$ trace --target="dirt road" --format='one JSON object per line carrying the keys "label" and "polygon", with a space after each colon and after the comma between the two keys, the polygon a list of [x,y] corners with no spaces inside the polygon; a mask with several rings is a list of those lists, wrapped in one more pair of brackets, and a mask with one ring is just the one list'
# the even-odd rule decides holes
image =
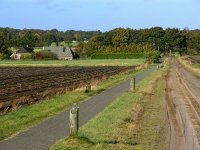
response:
{"label": "dirt road", "polygon": [[173,58],[170,66],[170,70],[167,76],[166,81],[166,100],[167,108],[169,123],[169,149],[176,150],[200,150],[200,79],[188,71],[174,58]]}

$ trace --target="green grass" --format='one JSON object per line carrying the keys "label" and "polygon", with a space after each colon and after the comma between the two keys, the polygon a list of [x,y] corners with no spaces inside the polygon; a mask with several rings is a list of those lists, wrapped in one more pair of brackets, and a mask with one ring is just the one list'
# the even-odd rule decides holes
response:
{"label": "green grass", "polygon": [[0,67],[3,66],[52,66],[56,67],[63,66],[127,66],[143,64],[144,63],[144,59],[109,59],[105,60],[75,60],[71,61],[57,60],[49,60],[43,61],[25,60],[4,60],[0,61]]}
{"label": "green grass", "polygon": [[38,123],[42,120],[49,117],[54,115],[59,112],[65,108],[71,106],[74,102],[78,102],[88,97],[88,94],[83,92],[72,92],[64,95],[58,96],[47,101],[42,101],[32,105],[28,106],[26,106],[18,110],[10,112],[0,117],[0,140],[2,140],[22,130],[24,130],[28,127],[32,126]]}
{"label": "green grass", "polygon": [[183,59],[180,57],[178,57],[178,60],[183,66],[184,67],[189,71],[195,75],[200,77],[200,70],[199,67],[200,69],[200,64],[197,63],[195,64],[192,63],[192,64],[188,61],[184,59]]}
{"label": "green grass", "polygon": [[163,131],[164,126],[165,114],[163,106],[163,99],[160,97],[163,97],[164,81],[164,76],[169,68],[165,67],[166,68],[156,71],[138,84],[137,83],[137,88],[135,93],[127,92],[117,99],[110,105],[85,125],[81,127],[77,136],[71,136],[65,139],[60,141],[50,149],[53,150],[94,150],[92,149],[99,150],[103,149],[106,150],[114,150],[118,149],[133,150],[135,149],[140,150],[155,150],[163,149],[164,141],[164,135]]}
{"label": "green grass", "polygon": [[199,68],[200,68],[200,64],[194,64],[194,67]]}
{"label": "green grass", "polygon": [[100,92],[117,84],[121,81],[125,80],[129,78],[135,74],[137,74],[143,71],[144,70],[136,72],[136,71],[128,73],[116,75],[109,78],[109,79],[99,82],[95,88],[90,92],[88,93],[83,92],[85,91],[69,92],[65,94],[56,96],[53,98],[46,100],[41,101],[32,105],[22,107],[21,109],[10,112],[4,115],[0,115],[0,140],[2,140],[10,136],[19,132],[27,129],[37,124],[43,120],[56,114],[70,107],[73,103],[77,103],[81,101],[85,100],[92,96]]}

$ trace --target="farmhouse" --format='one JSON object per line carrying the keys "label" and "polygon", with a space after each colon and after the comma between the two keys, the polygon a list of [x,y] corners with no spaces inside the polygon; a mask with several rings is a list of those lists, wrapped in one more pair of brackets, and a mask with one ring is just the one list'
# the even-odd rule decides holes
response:
{"label": "farmhouse", "polygon": [[35,49],[28,47],[24,47],[20,49],[13,53],[10,57],[16,59],[21,59],[21,57],[26,55],[30,54],[30,55],[34,53],[33,49],[34,50]]}
{"label": "farmhouse", "polygon": [[72,49],[71,51],[70,47],[66,47],[59,46],[55,47],[43,47],[43,50],[47,50],[53,53],[57,56],[58,59],[68,60],[72,60],[73,58]]}

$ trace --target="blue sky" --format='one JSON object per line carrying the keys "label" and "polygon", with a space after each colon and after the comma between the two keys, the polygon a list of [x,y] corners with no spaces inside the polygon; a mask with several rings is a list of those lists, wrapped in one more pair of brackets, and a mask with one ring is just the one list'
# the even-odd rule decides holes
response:
{"label": "blue sky", "polygon": [[155,26],[160,26],[164,28],[170,27],[174,27],[182,29],[187,26],[190,29],[200,29],[200,0],[0,0],[0,27],[10,27],[22,29],[24,28],[43,29],[51,29],[55,28],[63,31],[72,29],[77,30],[96,30],[107,31],[117,27],[127,27],[136,29],[143,28],[149,28]]}

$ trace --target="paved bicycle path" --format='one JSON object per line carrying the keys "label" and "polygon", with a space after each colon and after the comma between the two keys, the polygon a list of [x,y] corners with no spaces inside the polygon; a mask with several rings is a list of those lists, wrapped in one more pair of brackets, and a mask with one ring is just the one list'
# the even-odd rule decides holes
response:
{"label": "paved bicycle path", "polygon": [[[48,119],[26,131],[21,133],[14,137],[10,139],[6,140],[0,142],[0,150],[48,150],[56,141],[65,137],[68,135],[69,125],[69,109],[61,113]],[[79,104],[80,110],[79,109],[80,115],[80,127],[100,112],[107,106],[113,102],[114,100],[125,92],[129,90],[130,86],[130,82],[131,81],[127,80],[114,87],[94,96],[88,100],[83,102]],[[151,73],[157,68],[155,67],[152,68],[136,76],[136,82],[140,81]]]}

